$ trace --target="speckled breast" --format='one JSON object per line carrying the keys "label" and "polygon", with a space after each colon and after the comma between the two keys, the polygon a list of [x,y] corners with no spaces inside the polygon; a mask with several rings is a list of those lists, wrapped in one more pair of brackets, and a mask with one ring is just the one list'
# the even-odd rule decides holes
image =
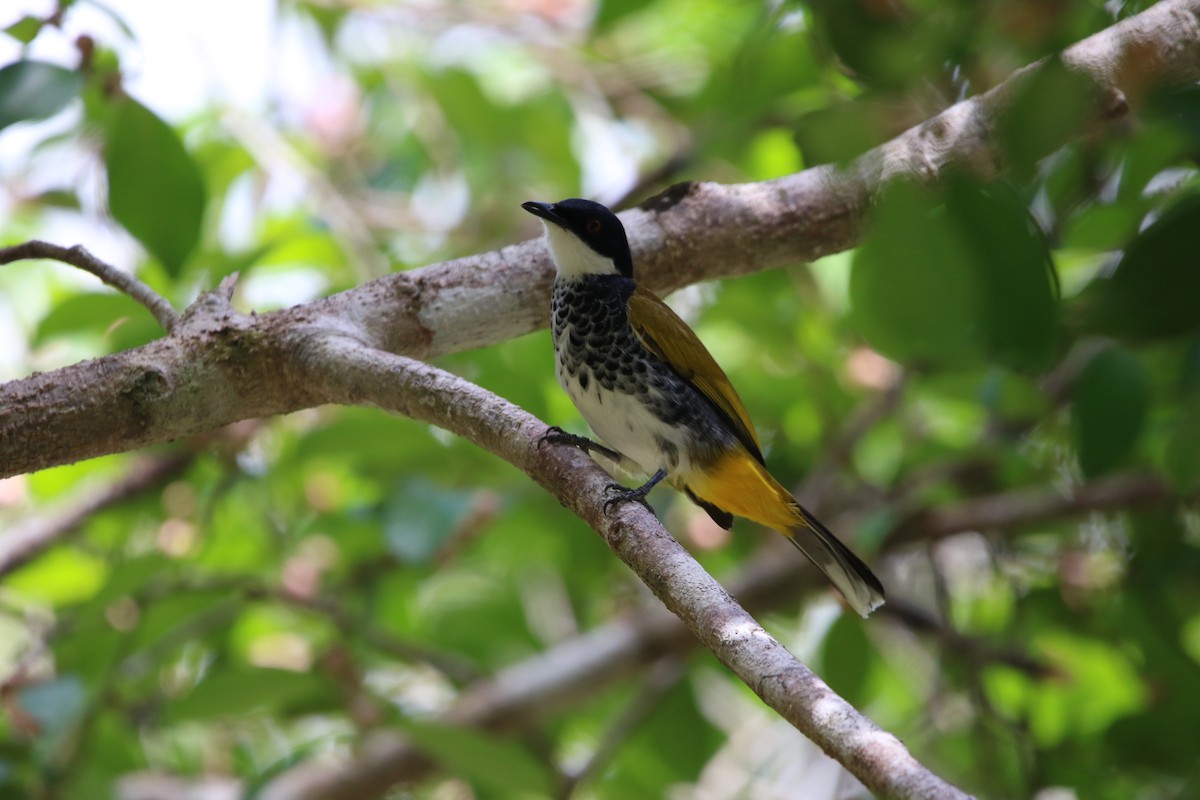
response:
{"label": "speckled breast", "polygon": [[666,364],[642,346],[629,325],[627,303],[635,284],[620,275],[556,279],[552,303],[552,326],[558,380],[597,436],[606,444],[636,462],[649,474],[662,467],[670,473],[688,470],[696,456],[717,441],[727,438],[707,401]]}

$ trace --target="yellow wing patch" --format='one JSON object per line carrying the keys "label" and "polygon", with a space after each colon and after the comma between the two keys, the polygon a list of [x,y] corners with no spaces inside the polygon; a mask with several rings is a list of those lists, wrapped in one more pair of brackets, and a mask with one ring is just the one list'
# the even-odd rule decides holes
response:
{"label": "yellow wing patch", "polygon": [[743,404],[726,375],[688,325],[657,297],[638,286],[628,300],[629,318],[634,332],[645,347],[669,365],[713,404],[727,420],[736,436],[758,462],[763,463],[761,448],[754,427]]}

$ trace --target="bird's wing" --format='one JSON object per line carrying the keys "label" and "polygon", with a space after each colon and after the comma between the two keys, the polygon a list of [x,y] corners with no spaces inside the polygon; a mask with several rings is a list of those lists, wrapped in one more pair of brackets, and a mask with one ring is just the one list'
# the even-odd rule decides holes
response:
{"label": "bird's wing", "polygon": [[638,287],[631,294],[628,301],[629,319],[635,334],[646,348],[669,365],[704,396],[725,418],[731,429],[755,459],[762,463],[763,457],[755,429],[743,404],[728,378],[689,326],[665,304],[650,292]]}

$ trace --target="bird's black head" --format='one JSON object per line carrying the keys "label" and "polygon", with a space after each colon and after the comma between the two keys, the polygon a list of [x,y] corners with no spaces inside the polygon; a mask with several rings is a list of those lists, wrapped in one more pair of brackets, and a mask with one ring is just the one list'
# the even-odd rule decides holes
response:
{"label": "bird's black head", "polygon": [[521,204],[524,209],[544,220],[551,252],[559,273],[563,275],[618,273],[632,279],[632,261],[624,227],[618,217],[602,204],[582,199],[568,199],[555,203],[531,201]]}

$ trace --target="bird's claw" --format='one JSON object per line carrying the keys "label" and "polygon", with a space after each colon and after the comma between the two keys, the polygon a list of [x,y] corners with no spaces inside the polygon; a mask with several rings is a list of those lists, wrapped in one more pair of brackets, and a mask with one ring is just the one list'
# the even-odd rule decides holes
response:
{"label": "bird's claw", "polygon": [[645,498],[648,492],[640,488],[634,489],[629,489],[619,484],[613,483],[605,487],[605,494],[609,496],[604,503],[603,512],[607,515],[616,504],[633,501],[640,504],[654,515],[655,511]]}
{"label": "bird's claw", "polygon": [[557,426],[550,426],[538,441],[539,449],[548,442],[552,444],[562,444],[578,448],[587,452],[593,447],[594,443],[585,437],[570,433]]}
{"label": "bird's claw", "polygon": [[562,436],[566,435],[566,432],[558,426],[550,426],[539,438],[537,442],[537,446],[539,450],[548,442],[555,444],[560,442]]}

